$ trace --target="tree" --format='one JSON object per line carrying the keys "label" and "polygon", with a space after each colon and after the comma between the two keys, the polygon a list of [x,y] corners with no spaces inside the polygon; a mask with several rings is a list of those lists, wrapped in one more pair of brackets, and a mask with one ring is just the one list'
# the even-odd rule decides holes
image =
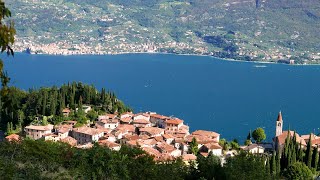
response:
{"label": "tree", "polygon": [[254,140],[258,143],[259,143],[264,140],[266,139],[266,135],[264,129],[263,129],[259,127],[258,129],[257,127],[257,129],[253,131],[252,136]]}
{"label": "tree", "polygon": [[198,149],[199,151],[198,146],[198,144],[196,139],[194,136],[190,144],[190,150],[192,154],[197,155],[198,153]]}
{"label": "tree", "polygon": [[284,176],[289,179],[306,180],[311,180],[313,177],[312,171],[303,163],[301,162],[296,162],[288,167],[286,171],[284,172]]}
{"label": "tree", "polygon": [[280,147],[277,147],[276,156],[276,174],[280,174],[281,170],[281,152]]}
{"label": "tree", "polygon": [[238,150],[240,149],[240,147],[237,141],[234,140],[230,142],[231,149]]}
{"label": "tree", "polygon": [[305,162],[309,169],[310,167],[311,169],[312,161],[312,148],[311,139],[311,135],[310,133],[309,140],[307,146],[306,154],[305,158]]}
{"label": "tree", "polygon": [[198,155],[197,158],[198,165],[197,167],[199,171],[199,177],[201,177],[209,180],[210,179],[222,179],[220,178],[219,178],[223,172],[222,171],[221,163],[220,158],[211,153],[207,156],[209,157],[203,157],[202,155]]}
{"label": "tree", "polygon": [[223,148],[224,151],[226,151],[230,149],[229,143],[224,139],[220,139],[219,141],[219,145]]}
{"label": "tree", "polygon": [[[1,52],[2,54],[5,50],[7,53],[7,55],[11,55],[14,56],[14,53],[11,47],[11,46],[14,42],[14,37],[16,33],[13,21],[10,21],[7,23],[4,22],[5,19],[11,17],[11,13],[9,9],[5,6],[5,3],[0,0],[0,44]],[[8,82],[10,80],[6,73],[3,71],[3,67],[4,65],[2,60],[0,60],[0,74],[2,85],[2,90],[6,90]],[[2,91],[2,95],[5,95],[5,93],[6,92]]]}
{"label": "tree", "polygon": [[226,164],[224,165],[224,169],[226,177],[225,179],[231,180],[248,179],[266,179],[264,180],[270,179],[270,174],[266,172],[265,162],[265,158],[260,156],[255,155],[250,153],[241,152],[240,154],[233,157],[229,157],[227,160]]}
{"label": "tree", "polygon": [[251,140],[251,130],[250,130],[247,136],[247,140]]}
{"label": "tree", "polygon": [[271,169],[270,167],[271,171],[271,173],[274,177],[275,176],[277,172],[276,171],[276,154],[277,153],[273,152],[271,162],[270,166],[271,164]]}
{"label": "tree", "polygon": [[312,162],[312,167],[315,168],[316,171],[318,168],[319,156],[318,147],[315,147],[313,151]]}
{"label": "tree", "polygon": [[246,141],[245,139],[244,145],[248,146],[248,145],[252,144],[251,140],[247,139]]}

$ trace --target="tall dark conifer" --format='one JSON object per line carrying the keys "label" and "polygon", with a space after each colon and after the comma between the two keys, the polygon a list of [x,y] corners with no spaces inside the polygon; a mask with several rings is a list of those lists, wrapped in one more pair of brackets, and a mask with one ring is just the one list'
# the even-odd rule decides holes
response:
{"label": "tall dark conifer", "polygon": [[250,130],[247,136],[247,140],[251,140],[251,130]]}
{"label": "tall dark conifer", "polygon": [[278,147],[276,153],[276,174],[280,174],[281,170],[281,153],[282,155],[280,148],[281,147]]}
{"label": "tall dark conifer", "polygon": [[311,139],[311,135],[310,133],[309,140],[307,145],[306,156],[305,161],[306,165],[310,168],[312,167],[312,148]]}
{"label": "tall dark conifer", "polygon": [[44,90],[43,93],[43,97],[42,101],[43,99],[42,104],[42,115],[46,115],[47,103],[48,94],[46,90]]}
{"label": "tall dark conifer", "polygon": [[304,161],[303,152],[302,144],[300,141],[298,152],[298,158],[297,156],[298,161],[303,162]]}
{"label": "tall dark conifer", "polygon": [[319,157],[318,147],[315,147],[313,151],[312,162],[312,167],[316,169],[316,171],[318,167]]}
{"label": "tall dark conifer", "polygon": [[271,173],[274,177],[275,176],[277,172],[277,168],[276,165],[277,167],[276,162],[276,152],[273,152],[270,164],[271,166],[270,170],[271,168]]}

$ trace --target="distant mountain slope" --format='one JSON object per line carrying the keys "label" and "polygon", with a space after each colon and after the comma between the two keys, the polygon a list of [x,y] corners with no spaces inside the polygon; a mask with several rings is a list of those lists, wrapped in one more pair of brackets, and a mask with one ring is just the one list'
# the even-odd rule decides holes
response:
{"label": "distant mountain slope", "polygon": [[314,0],[186,0],[71,0],[7,0],[7,4],[12,10],[18,33],[18,38],[16,46],[17,50],[23,50],[30,46],[33,51],[48,53],[112,53],[135,52],[164,52],[200,54],[205,54],[228,58],[234,58],[242,60],[279,61],[288,62],[292,59],[297,63],[320,63],[320,0]]}

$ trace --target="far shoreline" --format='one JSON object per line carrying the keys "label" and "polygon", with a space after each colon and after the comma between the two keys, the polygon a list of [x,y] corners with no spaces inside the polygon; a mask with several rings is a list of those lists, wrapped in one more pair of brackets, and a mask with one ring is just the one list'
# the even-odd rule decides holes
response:
{"label": "far shoreline", "polygon": [[213,58],[217,60],[223,61],[238,62],[245,63],[264,64],[277,64],[281,65],[298,66],[319,66],[320,64],[292,64],[280,63],[268,61],[247,61],[234,59],[217,57],[212,55],[194,54],[185,54],[175,53],[155,52],[123,52],[111,54],[53,54],[39,53],[37,54],[33,53],[29,54],[24,52],[18,51],[15,53],[31,55],[34,56],[34,55],[45,56],[113,56],[124,55],[137,54],[156,55],[170,55],[185,56],[204,57],[208,57]]}

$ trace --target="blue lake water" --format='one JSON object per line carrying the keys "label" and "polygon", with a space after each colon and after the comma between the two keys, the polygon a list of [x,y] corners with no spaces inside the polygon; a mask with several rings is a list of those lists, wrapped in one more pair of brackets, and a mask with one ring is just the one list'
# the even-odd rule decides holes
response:
{"label": "blue lake water", "polygon": [[254,67],[258,64],[250,63],[226,61],[208,57],[149,54],[135,54],[100,56],[59,56],[18,54],[13,58],[5,58],[5,68],[12,80],[10,84],[25,89],[44,86],[60,85],[69,81],[78,81],[95,85],[99,90],[103,87],[115,91],[118,97],[133,108],[135,112],[146,111],[153,111],[166,115],[173,115],[182,119],[189,125],[191,130],[202,129],[216,131],[224,138],[231,139],[236,138],[243,142],[249,131],[259,127],[265,128],[269,140],[274,136],[275,122],[278,112],[282,110],[285,129],[297,130],[301,134],[306,134],[312,132],[319,132],[320,122],[320,66],[293,66],[277,64],[264,64],[268,67]]}

